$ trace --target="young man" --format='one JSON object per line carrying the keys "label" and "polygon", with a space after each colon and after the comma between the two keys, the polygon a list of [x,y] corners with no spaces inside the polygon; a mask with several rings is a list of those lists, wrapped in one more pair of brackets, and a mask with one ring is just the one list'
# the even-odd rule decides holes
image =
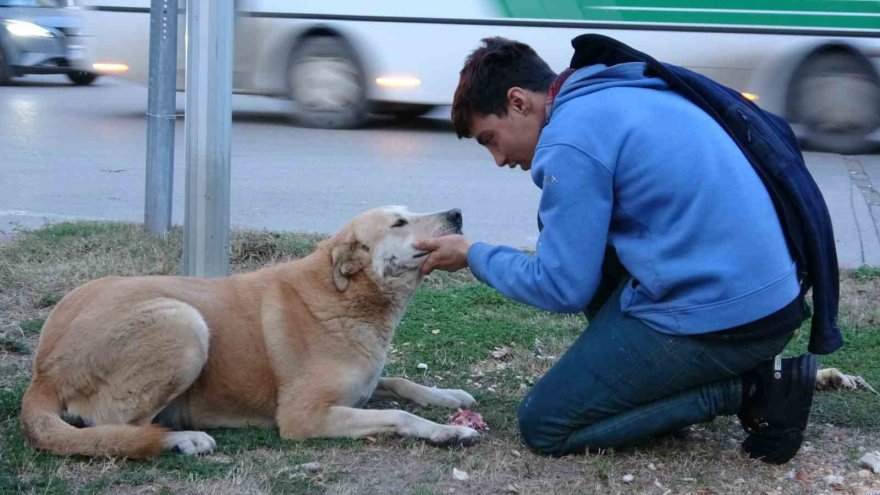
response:
{"label": "young man", "polygon": [[467,58],[454,99],[451,117],[459,137],[473,137],[491,153],[497,165],[526,170],[542,192],[539,210],[540,234],[534,256],[509,247],[473,242],[462,236],[447,236],[418,243],[417,248],[432,251],[422,271],[470,269],[476,277],[512,299],[553,312],[587,312],[591,325],[524,398],[517,413],[524,442],[540,452],[556,455],[627,445],[722,415],[738,414],[748,434],[743,446],[750,456],[774,463],[787,462],[799,449],[811,406],[816,368],[815,356],[776,359],[808,313],[780,222],[766,189],[736,144],[709,115],[667,87],[663,80],[645,75],[643,63],[589,66],[557,76],[529,46],[501,38],[489,38]]}

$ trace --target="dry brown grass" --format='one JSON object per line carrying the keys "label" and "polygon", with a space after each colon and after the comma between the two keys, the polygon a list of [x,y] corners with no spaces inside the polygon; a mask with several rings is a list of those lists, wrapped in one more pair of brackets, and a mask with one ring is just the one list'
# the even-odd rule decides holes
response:
{"label": "dry brown grass", "polygon": [[842,280],[840,294],[840,317],[839,322],[842,327],[849,328],[880,328],[880,275],[880,270],[863,269],[857,270],[849,270],[842,273]]}

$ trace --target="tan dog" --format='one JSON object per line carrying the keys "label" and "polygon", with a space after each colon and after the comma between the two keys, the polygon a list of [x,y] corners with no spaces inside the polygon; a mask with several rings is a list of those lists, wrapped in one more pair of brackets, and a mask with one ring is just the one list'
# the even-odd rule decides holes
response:
{"label": "tan dog", "polygon": [[[460,232],[462,214],[457,210],[425,215],[412,214],[402,207],[383,207],[362,214],[303,259],[221,279],[174,277],[108,277],[85,284],[64,297],[45,322],[36,355],[32,380],[23,400],[21,419],[26,439],[36,448],[62,454],[145,457],[173,447],[187,454],[210,452],[215,446],[213,438],[202,432],[173,430],[258,425],[279,427],[282,438],[357,437],[385,432],[423,438],[436,443],[472,443],[479,435],[471,428],[437,424],[400,410],[366,410],[355,408],[372,398],[398,398],[450,408],[469,407],[475,400],[465,391],[429,388],[398,378],[380,378],[389,344],[407,303],[422,278],[417,271],[426,257],[412,247],[413,240]],[[60,418],[64,413],[80,418],[86,427],[78,429]]]}

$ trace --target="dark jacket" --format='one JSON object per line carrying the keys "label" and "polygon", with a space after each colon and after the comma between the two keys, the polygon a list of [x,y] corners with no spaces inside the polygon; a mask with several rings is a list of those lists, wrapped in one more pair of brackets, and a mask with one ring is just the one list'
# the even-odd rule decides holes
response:
{"label": "dark jacket", "polygon": [[587,33],[571,41],[575,51],[570,67],[578,68],[599,63],[609,65],[637,61],[646,63],[646,74],[662,78],[674,89],[711,115],[727,132],[740,148],[768,190],[781,221],[791,253],[797,264],[802,294],[813,288],[813,315],[809,351],[818,354],[829,354],[840,348],[843,342],[837,323],[839,292],[839,277],[836,250],[831,221],[826,205],[819,189],[806,167],[795,136],[786,122],[779,117],[761,109],[734,90],[719,84],[704,76],[674,65],[661,63],[649,56],[611,38]]}

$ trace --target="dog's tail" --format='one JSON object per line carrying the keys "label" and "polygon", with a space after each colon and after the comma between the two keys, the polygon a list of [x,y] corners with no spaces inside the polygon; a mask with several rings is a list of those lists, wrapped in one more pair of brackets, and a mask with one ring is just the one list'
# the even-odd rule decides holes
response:
{"label": "dog's tail", "polygon": [[21,425],[27,442],[34,448],[62,455],[75,455],[141,458],[157,455],[161,452],[166,430],[158,426],[104,425],[82,428],[77,428],[67,423],[61,418],[62,404],[57,392],[52,385],[36,377],[29,386],[23,398],[21,414]]}

